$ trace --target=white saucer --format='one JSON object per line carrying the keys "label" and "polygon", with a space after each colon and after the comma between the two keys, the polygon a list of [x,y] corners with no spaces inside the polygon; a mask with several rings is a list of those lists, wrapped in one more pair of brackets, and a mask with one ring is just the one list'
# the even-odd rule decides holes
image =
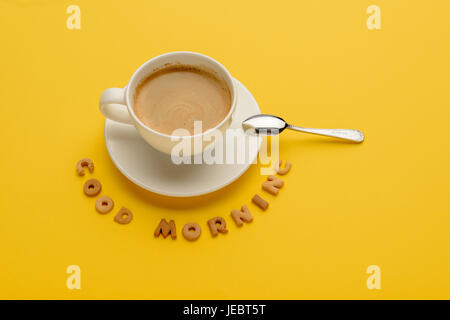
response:
{"label": "white saucer", "polygon": [[[150,146],[139,136],[134,126],[119,123],[106,119],[105,126],[105,139],[107,149],[112,160],[118,169],[130,180],[141,187],[152,192],[168,196],[183,197],[196,196],[212,192],[224,187],[236,180],[245,172],[256,157],[263,140],[255,136],[247,135],[246,139],[256,139],[247,145],[247,161],[243,164],[184,164],[176,165],[172,163],[170,155],[163,154]],[[238,91],[238,102],[230,128],[237,129],[240,135],[245,135],[241,126],[242,121],[253,115],[261,113],[257,102],[245,86],[236,79]]]}

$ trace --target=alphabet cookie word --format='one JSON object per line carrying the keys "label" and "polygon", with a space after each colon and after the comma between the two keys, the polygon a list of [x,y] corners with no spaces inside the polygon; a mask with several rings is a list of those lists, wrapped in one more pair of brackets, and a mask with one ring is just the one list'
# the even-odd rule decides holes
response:
{"label": "alphabet cookie word", "polygon": [[[163,218],[159,223],[154,232],[156,238],[162,235],[164,239],[170,235],[173,241],[177,239],[176,225],[174,220],[167,221]],[[253,217],[249,209],[246,205],[242,205],[240,210],[233,209],[230,214],[232,219],[237,226],[241,227],[246,223],[252,223]],[[284,186],[284,181],[273,175],[268,175],[267,180],[262,183],[262,190],[274,196],[278,194],[280,189]],[[217,237],[219,233],[224,234],[228,232],[226,220],[222,217],[218,216],[208,220],[207,225],[213,237]],[[184,225],[182,229],[182,234],[185,239],[189,241],[196,241],[201,235],[201,226],[194,222],[189,222]],[[112,211],[114,207],[114,202],[109,196],[100,196],[96,201],[95,207],[98,212],[102,214],[106,214]],[[100,194],[102,190],[102,185],[97,179],[90,179],[85,182],[83,189],[85,194],[90,197],[94,197]],[[120,224],[129,224],[133,218],[132,212],[123,206],[114,217],[114,221]],[[85,168],[92,174],[94,170],[94,165],[92,159],[84,158],[77,163],[76,169],[79,176],[85,176]],[[256,193],[251,200],[258,208],[264,211],[268,209],[270,203]],[[285,162],[284,168],[279,168],[283,165],[281,160],[275,164],[275,172],[279,175],[285,175],[290,171],[292,164],[288,161]]]}
{"label": "alphabet cookie word", "polygon": [[[231,218],[238,227],[242,227],[246,223],[250,223],[253,221],[253,217],[249,209],[246,205],[242,205],[240,210],[235,209],[231,211]],[[163,218],[159,223],[154,233],[155,238],[161,235],[165,238],[170,234],[173,241],[176,239],[176,225],[174,220],[170,220],[169,223]],[[284,185],[284,181],[277,177],[270,174],[265,182],[262,183],[262,189],[271,195],[276,196]],[[226,225],[226,220],[222,217],[218,216],[208,220],[207,225],[213,237],[217,237],[219,233],[224,234],[228,232]],[[182,233],[184,238],[189,241],[196,241],[201,235],[201,228],[199,224],[191,222],[184,225],[182,229]],[[260,196],[256,194],[252,197],[252,202],[262,210],[267,210],[269,203]],[[276,164],[275,171],[281,175],[285,175],[290,171],[292,164],[287,161],[284,168],[280,169],[282,162],[281,160],[280,162]]]}

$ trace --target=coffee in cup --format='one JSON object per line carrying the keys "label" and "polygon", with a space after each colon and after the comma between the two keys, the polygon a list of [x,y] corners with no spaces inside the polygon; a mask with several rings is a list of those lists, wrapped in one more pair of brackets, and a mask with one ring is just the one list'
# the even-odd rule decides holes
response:
{"label": "coffee in cup", "polygon": [[194,134],[194,121],[201,121],[203,131],[213,128],[219,124],[229,113],[231,106],[231,98],[230,91],[225,81],[219,79],[209,72],[193,66],[185,65],[173,65],[153,72],[137,86],[134,98],[134,111],[137,117],[148,127],[161,133],[171,135],[178,129],[184,129],[188,131],[190,136]]}

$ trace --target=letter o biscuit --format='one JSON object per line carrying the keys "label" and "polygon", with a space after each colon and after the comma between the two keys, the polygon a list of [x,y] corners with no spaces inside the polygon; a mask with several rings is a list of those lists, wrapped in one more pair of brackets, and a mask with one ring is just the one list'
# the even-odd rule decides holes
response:
{"label": "letter o biscuit", "polygon": [[112,210],[114,206],[114,202],[113,201],[110,197],[106,196],[102,196],[98,198],[96,202],[96,209],[99,213],[104,214],[108,213]]}
{"label": "letter o biscuit", "polygon": [[101,192],[102,187],[100,182],[98,180],[94,179],[89,179],[84,185],[84,192],[87,196],[92,197],[96,196],[97,195]]}
{"label": "letter o biscuit", "polygon": [[200,237],[201,233],[201,226],[196,223],[187,223],[183,228],[182,233],[186,240],[190,241],[194,241],[198,239]]}

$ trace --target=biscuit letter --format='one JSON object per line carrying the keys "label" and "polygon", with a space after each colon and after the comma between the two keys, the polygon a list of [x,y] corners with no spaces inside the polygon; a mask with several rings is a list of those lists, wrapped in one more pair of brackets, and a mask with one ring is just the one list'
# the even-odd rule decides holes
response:
{"label": "biscuit letter", "polygon": [[237,226],[240,227],[243,225],[243,222],[250,223],[248,222],[252,222],[253,219],[251,214],[247,206],[245,205],[243,205],[240,211],[235,209],[231,211],[231,215]]}
{"label": "biscuit letter", "polygon": [[79,176],[84,176],[85,174],[84,168],[87,168],[91,174],[94,170],[94,165],[92,160],[88,158],[84,158],[80,160],[79,160],[76,166],[77,172]]}
{"label": "biscuit letter", "polygon": [[187,223],[183,228],[182,233],[186,240],[193,241],[197,240],[200,236],[201,234],[201,226],[196,223]]}
{"label": "biscuit letter", "polygon": [[282,188],[284,184],[283,180],[280,179],[272,175],[269,175],[267,179],[269,180],[265,182],[262,185],[262,189],[268,192],[273,195],[277,195],[280,188]]}
{"label": "biscuit letter", "polygon": [[255,194],[252,199],[252,202],[262,209],[264,211],[268,208],[269,204],[269,203],[259,196],[260,195]]}
{"label": "biscuit letter", "polygon": [[108,213],[112,210],[114,206],[114,202],[110,197],[106,196],[102,196],[98,198],[95,205],[96,209],[99,213],[104,214]]}
{"label": "biscuit letter", "polygon": [[132,212],[128,209],[124,207],[122,207],[119,211],[114,218],[114,222],[115,221],[120,224],[126,224],[130,223],[133,217],[133,216]]}
{"label": "biscuit letter", "polygon": [[156,229],[154,233],[155,237],[159,237],[159,236],[161,233],[165,239],[170,233],[172,239],[176,240],[176,228],[174,220],[170,220],[169,224],[165,219],[162,219]]}
{"label": "biscuit letter", "polygon": [[282,165],[282,160],[280,160],[276,163],[275,168],[275,172],[280,175],[286,175],[290,170],[292,165],[291,162],[287,161],[285,162],[285,166],[284,168],[280,168]]}
{"label": "biscuit letter", "polygon": [[210,229],[212,236],[214,236],[214,237],[218,235],[218,233],[227,233],[228,231],[226,228],[226,222],[224,218],[220,217],[216,217],[211,219],[207,221],[207,223]]}
{"label": "biscuit letter", "polygon": [[102,187],[100,182],[96,179],[88,179],[90,180],[86,181],[83,187],[84,192],[87,196],[92,197],[97,196],[101,191]]}

